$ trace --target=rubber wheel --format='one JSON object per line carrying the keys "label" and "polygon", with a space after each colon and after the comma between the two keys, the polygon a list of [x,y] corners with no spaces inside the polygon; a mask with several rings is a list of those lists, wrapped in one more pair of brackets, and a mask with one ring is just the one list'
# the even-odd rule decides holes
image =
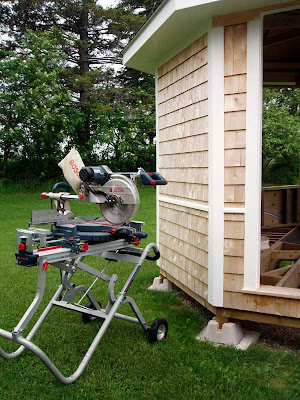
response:
{"label": "rubber wheel", "polygon": [[[95,321],[100,318],[98,317],[87,314],[82,314],[82,322],[85,324],[90,323]],[[85,307],[88,308],[93,309],[91,310],[96,310],[96,308],[93,303],[89,302],[90,303],[87,303]],[[96,302],[99,304],[100,308],[102,308],[101,304],[100,302]]]}
{"label": "rubber wheel", "polygon": [[155,343],[155,342],[164,340],[166,338],[168,330],[168,324],[166,320],[161,318],[154,320],[149,330],[149,334],[148,339],[149,343]]}

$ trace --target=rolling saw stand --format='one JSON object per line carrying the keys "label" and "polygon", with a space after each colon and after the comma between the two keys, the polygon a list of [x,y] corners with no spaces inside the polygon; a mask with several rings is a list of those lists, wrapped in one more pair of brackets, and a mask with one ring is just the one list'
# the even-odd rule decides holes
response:
{"label": "rolling saw stand", "polygon": [[[139,241],[147,236],[142,230],[143,223],[133,221],[115,225],[107,222],[105,218],[82,217],[76,218],[70,209],[69,200],[80,200],[80,196],[72,195],[67,192],[55,193],[59,187],[67,187],[65,183],[55,185],[51,193],[44,193],[40,196],[54,200],[57,209],[33,211],[29,229],[17,229],[17,249],[16,258],[18,264],[27,267],[38,266],[38,278],[36,296],[23,316],[12,332],[0,329],[0,336],[19,344],[21,346],[15,351],[8,354],[0,346],[0,354],[4,359],[17,358],[26,348],[38,356],[56,378],[63,384],[71,384],[81,375],[99,344],[112,320],[116,318],[141,325],[144,331],[148,333],[149,342],[161,341],[166,337],[168,329],[167,321],[161,318],[157,319],[149,327],[133,298],[127,295],[128,291],[145,260],[158,260],[160,255],[157,245],[153,243],[148,244],[144,249],[134,247]],[[97,319],[102,319],[103,323],[75,372],[70,377],[65,377],[45,353],[32,340],[53,307],[60,307],[81,313],[83,322],[87,323]],[[104,271],[107,267],[100,271],[83,262],[86,256],[94,256],[104,258],[108,263],[116,261],[127,262],[134,265],[123,287],[119,293],[115,294],[115,284],[118,278],[116,274],[109,276]],[[50,301],[29,333],[24,337],[23,332],[37,310],[44,296],[47,271],[50,265],[60,270],[61,282],[57,290]],[[109,299],[104,309],[91,292],[97,281],[102,281],[108,284],[107,293]],[[94,280],[90,287],[78,286],[71,282],[73,276],[78,269],[93,276]],[[126,303],[130,305],[136,317],[126,315],[118,313],[119,306]],[[120,191],[133,185],[125,179],[126,186],[122,186],[120,175],[116,187],[110,182],[110,187],[116,188]],[[115,216],[114,210],[116,206],[115,202],[111,204],[105,204],[105,216],[109,218],[110,212]],[[51,230],[43,229],[35,227],[44,224],[51,224]],[[119,218],[122,213],[122,207],[117,210]],[[154,250],[154,255],[150,255],[150,250]]]}

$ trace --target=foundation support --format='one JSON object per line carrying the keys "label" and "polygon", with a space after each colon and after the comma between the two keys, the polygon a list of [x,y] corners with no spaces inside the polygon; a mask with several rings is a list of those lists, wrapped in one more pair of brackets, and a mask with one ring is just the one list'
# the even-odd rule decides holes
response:
{"label": "foundation support", "polygon": [[168,279],[160,277],[155,277],[153,283],[148,289],[150,290],[163,291],[172,291],[173,289],[173,285]]}
{"label": "foundation support", "polygon": [[218,345],[220,344],[233,346],[241,350],[245,350],[252,344],[258,340],[260,334],[256,332],[243,331],[239,323],[227,322],[223,323],[221,329],[219,323],[215,318],[209,322],[205,329],[197,336],[197,340],[208,341],[212,342]]}

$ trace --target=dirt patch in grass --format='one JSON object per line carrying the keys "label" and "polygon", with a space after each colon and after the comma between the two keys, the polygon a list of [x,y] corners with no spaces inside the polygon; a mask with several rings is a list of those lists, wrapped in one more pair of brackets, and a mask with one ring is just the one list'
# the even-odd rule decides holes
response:
{"label": "dirt patch in grass", "polygon": [[286,352],[293,352],[300,356],[300,329],[296,328],[289,327],[285,327],[277,325],[260,323],[249,321],[241,321],[241,325],[243,329],[249,330],[256,331],[261,333],[258,343],[264,346],[275,349],[280,349]]}
{"label": "dirt patch in grass", "polygon": [[282,380],[278,379],[272,379],[271,382],[272,386],[277,389],[282,387],[284,386],[284,382]]}
{"label": "dirt patch in grass", "polygon": [[[292,352],[300,356],[300,329],[296,328],[279,326],[279,325],[260,323],[249,321],[239,321],[243,329],[253,331],[260,332],[260,337],[258,343],[263,346],[274,349],[280,349],[286,352]],[[180,289],[179,288],[175,295],[185,304],[190,308],[196,311],[206,323],[214,317],[214,314],[212,313]]]}
{"label": "dirt patch in grass", "polygon": [[207,309],[179,288],[177,288],[176,291],[176,295],[186,306],[195,311],[207,322],[213,318],[214,314],[212,313]]}
{"label": "dirt patch in grass", "polygon": [[176,310],[181,310],[182,308],[182,306],[174,305],[170,305],[170,308]]}

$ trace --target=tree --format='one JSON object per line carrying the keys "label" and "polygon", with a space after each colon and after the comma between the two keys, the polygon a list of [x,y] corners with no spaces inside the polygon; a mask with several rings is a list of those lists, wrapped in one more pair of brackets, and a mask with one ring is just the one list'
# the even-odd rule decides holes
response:
{"label": "tree", "polygon": [[118,5],[119,8],[124,8],[126,9],[144,16],[145,16],[147,20],[154,12],[162,2],[164,0],[120,0],[119,4]]}
{"label": "tree", "polygon": [[51,175],[62,155],[62,145],[66,144],[68,136],[72,136],[77,122],[80,118],[80,114],[71,105],[71,93],[66,90],[62,79],[65,66],[65,60],[61,49],[51,33],[37,34],[27,32],[19,50],[0,60],[0,147],[3,153],[2,166],[2,174],[5,178],[9,158],[19,158],[22,168],[18,171],[19,175],[27,175],[27,177]]}
{"label": "tree", "polygon": [[149,75],[140,73],[132,70],[124,69],[116,75],[112,72],[107,71],[111,76],[106,78],[102,85],[97,90],[92,115],[92,120],[94,124],[92,126],[94,145],[94,159],[100,158],[105,163],[109,162],[113,168],[122,169],[127,168],[133,170],[141,166],[151,170],[155,169],[155,111],[154,78]]}
{"label": "tree", "polygon": [[[109,64],[121,63],[121,51],[161,1],[146,1],[142,10],[140,2],[128,1],[122,6],[115,9],[103,9],[100,2],[93,0],[3,0],[0,6],[2,13],[0,28],[9,34],[9,40],[2,41],[3,50],[18,49],[19,43],[28,27],[38,32],[42,32],[56,26],[55,36],[65,52],[69,63],[64,75],[67,87],[73,92],[72,98],[82,117],[78,121],[75,134],[67,143],[77,147],[86,163],[101,157],[104,162],[106,156],[120,170],[124,165],[124,157],[119,155],[119,147],[126,152],[126,163],[133,168],[147,164],[146,168],[155,166],[155,117],[154,80],[152,76],[123,68],[117,73],[108,68]],[[122,146],[118,146],[118,138],[122,132]],[[109,140],[110,146],[106,146]]]}
{"label": "tree", "polygon": [[74,99],[84,118],[77,127],[74,143],[84,156],[88,156],[92,151],[90,139],[91,139],[90,101],[93,96],[93,90],[97,84],[101,84],[104,75],[101,70],[102,65],[121,63],[120,53],[131,33],[136,32],[145,20],[141,17],[123,9],[103,9],[96,0],[4,0],[2,7],[2,19],[0,23],[0,28],[10,36],[3,44],[3,48],[16,48],[26,29],[31,29],[35,31],[46,31],[56,26],[56,38],[61,44],[68,58],[70,65],[67,83],[69,88],[75,93]]}
{"label": "tree", "polygon": [[299,107],[300,101],[300,89],[264,89],[263,96],[263,140],[262,152],[263,182],[266,184],[292,184],[298,182],[299,176],[300,127],[300,111]]}

